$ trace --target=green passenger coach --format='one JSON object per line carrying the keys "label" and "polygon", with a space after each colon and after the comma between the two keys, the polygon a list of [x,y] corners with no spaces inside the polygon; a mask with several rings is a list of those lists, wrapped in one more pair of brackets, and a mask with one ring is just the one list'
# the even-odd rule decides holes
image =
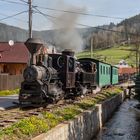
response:
{"label": "green passenger coach", "polygon": [[110,78],[111,70],[111,65],[100,61],[98,60],[94,60],[96,61],[97,69],[97,75],[96,80],[99,87],[102,87],[107,86],[111,84],[111,76]]}
{"label": "green passenger coach", "polygon": [[112,66],[111,67],[111,84],[114,85],[114,84],[118,84],[118,67]]}

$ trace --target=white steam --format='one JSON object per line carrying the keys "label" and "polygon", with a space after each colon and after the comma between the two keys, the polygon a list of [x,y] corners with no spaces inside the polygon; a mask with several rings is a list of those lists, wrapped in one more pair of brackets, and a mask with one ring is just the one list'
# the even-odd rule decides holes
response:
{"label": "white steam", "polygon": [[60,9],[60,8],[65,10],[66,11],[74,11],[75,13],[62,12],[59,16],[58,14],[56,20],[54,20],[54,28],[58,30],[56,32],[55,35],[54,40],[56,44],[57,45],[62,49],[72,49],[77,52],[82,50],[83,45],[83,41],[81,37],[76,29],[76,24],[79,17],[79,14],[76,14],[76,12],[83,12],[83,8],[79,9],[73,6],[68,6],[61,1],[61,4],[58,4],[62,6],[62,8],[60,7],[57,8]]}

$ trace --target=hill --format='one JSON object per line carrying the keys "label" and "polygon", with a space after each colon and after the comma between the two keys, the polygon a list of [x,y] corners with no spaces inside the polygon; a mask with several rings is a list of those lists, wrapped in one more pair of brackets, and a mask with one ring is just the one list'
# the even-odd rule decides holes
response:
{"label": "hill", "polygon": [[[134,33],[140,33],[140,14],[138,15],[137,15],[128,19],[123,20],[123,21],[116,25],[113,23],[108,24],[110,25],[105,25],[97,27],[86,28],[76,29],[80,35],[84,42],[84,48],[88,50],[91,46],[91,38],[92,40],[92,45],[93,49],[102,49],[109,48],[116,45],[117,43],[117,45],[126,40],[129,38],[133,39],[133,36],[131,36],[128,34],[129,32]],[[28,38],[28,34],[27,30],[15,27],[0,23],[0,33],[1,31],[0,37],[0,41],[8,41],[12,39],[12,40],[17,41],[24,41]],[[63,35],[63,31],[59,30],[47,30],[43,31],[33,31],[34,38],[35,37],[39,37],[43,39],[44,41],[49,42],[58,46],[55,35],[57,32],[57,34],[62,33]],[[113,30],[123,32],[122,34],[114,32],[111,32],[111,30]],[[101,30],[101,29],[105,29],[106,30]]]}
{"label": "hill", "polygon": [[[134,66],[136,65],[136,61],[135,54],[137,52],[132,52],[128,50],[134,48],[134,46],[116,46],[108,49],[101,50],[97,50],[93,51],[92,56],[93,58],[98,59],[101,61],[103,61],[111,64],[114,65],[118,64],[121,59],[122,61],[122,59],[126,61],[130,66]],[[91,57],[91,53],[89,51],[86,51],[76,54],[77,58],[82,58],[86,57],[90,58]]]}

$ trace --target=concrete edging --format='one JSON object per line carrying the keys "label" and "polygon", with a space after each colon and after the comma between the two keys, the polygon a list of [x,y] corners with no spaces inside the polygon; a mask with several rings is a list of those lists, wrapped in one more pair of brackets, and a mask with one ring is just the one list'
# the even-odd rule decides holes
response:
{"label": "concrete edging", "polygon": [[120,93],[120,94],[113,97],[104,101],[100,104],[97,104],[94,109],[85,111],[81,114],[75,117],[75,119],[68,122],[62,123],[64,124],[60,124],[46,133],[44,133],[32,139],[33,140],[89,140],[93,138],[108,119],[111,117],[113,113],[116,109],[123,101],[125,99],[125,95],[124,93]]}

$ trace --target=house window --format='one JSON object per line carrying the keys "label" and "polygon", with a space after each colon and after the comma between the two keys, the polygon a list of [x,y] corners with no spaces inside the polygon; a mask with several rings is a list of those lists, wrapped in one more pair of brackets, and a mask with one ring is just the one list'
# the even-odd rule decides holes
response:
{"label": "house window", "polygon": [[3,70],[4,68],[3,72],[5,73],[8,73],[8,69],[7,65],[4,65],[4,66]]}

